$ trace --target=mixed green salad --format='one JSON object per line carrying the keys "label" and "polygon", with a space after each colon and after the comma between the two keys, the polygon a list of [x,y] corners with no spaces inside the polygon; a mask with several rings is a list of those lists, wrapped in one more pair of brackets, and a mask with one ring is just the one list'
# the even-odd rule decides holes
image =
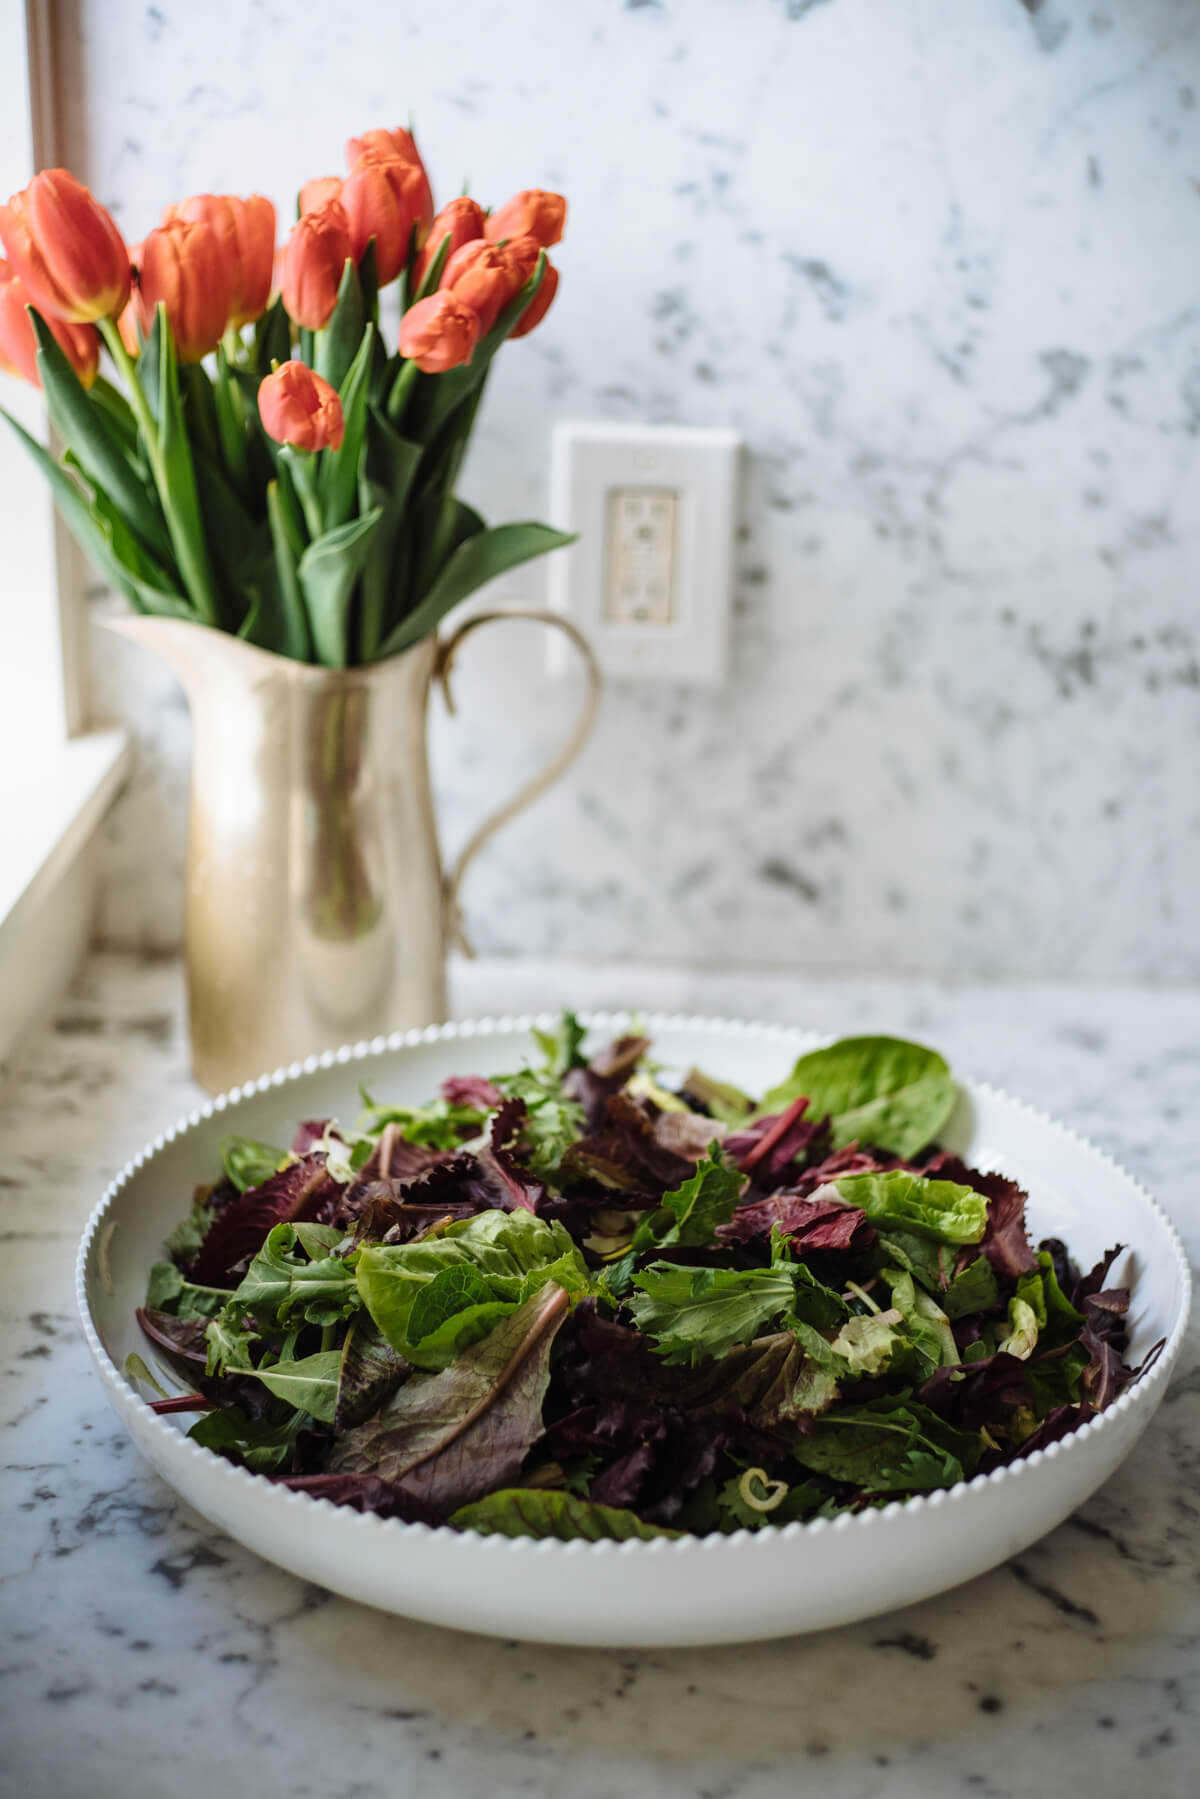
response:
{"label": "mixed green salad", "polygon": [[851,1511],[940,1488],[1031,1454],[1103,1410],[1138,1373],[1124,1362],[1129,1291],[1106,1284],[1119,1245],[1083,1274],[1058,1240],[1029,1243],[1023,1192],[1011,1178],[970,1168],[938,1144],[957,1102],[956,1082],[935,1050],[887,1037],[848,1038],[802,1056],[779,1086],[757,1099],[699,1069],[669,1074],[641,1033],[589,1050],[579,1021],[566,1013],[527,1065],[507,1075],[454,1075],[426,1105],[389,1105],[366,1093],[354,1128],[324,1119],[301,1123],[290,1149],[234,1137],[224,1144],[223,1169],[167,1241],[137,1316],[162,1374],[186,1384],[169,1395],[141,1356],[127,1365],[160,1412],[196,1411],[193,1440],[282,1485],[389,1517],[505,1535],[603,1539],[751,1530]]}

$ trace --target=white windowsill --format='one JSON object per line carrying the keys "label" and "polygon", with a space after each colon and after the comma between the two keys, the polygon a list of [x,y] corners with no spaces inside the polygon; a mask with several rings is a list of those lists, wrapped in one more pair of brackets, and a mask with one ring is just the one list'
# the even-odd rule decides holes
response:
{"label": "white windowsill", "polygon": [[51,748],[8,755],[0,745],[0,1064],[28,1028],[39,1020],[70,976],[91,928],[91,885],[83,854],[128,771],[131,755],[128,737],[121,729],[92,731]]}

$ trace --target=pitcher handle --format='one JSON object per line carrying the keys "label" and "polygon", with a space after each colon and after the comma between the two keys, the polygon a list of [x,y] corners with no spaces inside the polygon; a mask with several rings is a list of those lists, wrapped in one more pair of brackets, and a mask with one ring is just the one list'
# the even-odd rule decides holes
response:
{"label": "pitcher handle", "polygon": [[473,832],[444,879],[444,904],[447,932],[452,946],[470,958],[476,954],[464,930],[460,904],[462,882],[475,857],[497,831],[554,784],[579,754],[593,727],[602,688],[601,674],[590,644],[576,626],[561,614],[541,609],[512,608],[481,612],[469,618],[439,644],[432,677],[440,683],[448,711],[454,716],[456,709],[448,680],[454,658],[463,641],[474,631],[487,624],[515,619],[541,623],[565,632],[583,658],[587,679],[587,691],[581,713],[566,741],[544,767],[525,781],[518,790]]}

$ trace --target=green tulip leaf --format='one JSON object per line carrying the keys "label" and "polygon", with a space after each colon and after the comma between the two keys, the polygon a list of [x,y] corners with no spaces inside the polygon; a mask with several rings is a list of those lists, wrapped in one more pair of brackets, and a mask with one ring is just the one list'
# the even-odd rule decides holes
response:
{"label": "green tulip leaf", "polygon": [[110,424],[106,406],[93,404],[70,363],[40,315],[31,307],[29,311],[38,344],[38,368],[54,427],[64,442],[70,445],[89,484],[105,489],[150,552],[162,558],[170,558],[171,547],[161,513],[142,473],[127,459],[126,444]]}
{"label": "green tulip leaf", "polygon": [[345,667],[348,659],[349,610],[355,586],[366,560],[372,538],[382,515],[378,508],[359,519],[351,521],[323,534],[308,546],[300,560],[297,576],[307,609],[312,638],[318,661],[327,667]]}
{"label": "green tulip leaf", "polygon": [[312,366],[334,389],[340,389],[360,347],[366,321],[361,284],[353,261],[348,259],[345,265],[334,310],[325,328],[316,333],[314,345],[315,359]]}
{"label": "green tulip leaf", "polygon": [[517,565],[574,541],[574,536],[532,521],[501,525],[469,537],[454,550],[425,598],[391,633],[379,652],[380,659],[402,652],[431,632],[451,609],[483,585]]}

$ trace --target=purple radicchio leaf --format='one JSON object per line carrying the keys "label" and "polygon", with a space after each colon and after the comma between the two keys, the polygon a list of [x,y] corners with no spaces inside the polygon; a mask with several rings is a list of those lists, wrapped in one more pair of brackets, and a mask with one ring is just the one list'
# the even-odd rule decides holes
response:
{"label": "purple radicchio leaf", "polygon": [[917,1390],[917,1398],[959,1429],[972,1430],[1002,1425],[1006,1417],[1018,1408],[1033,1406],[1034,1391],[1024,1364],[1011,1354],[1002,1351],[965,1365],[940,1367]]}
{"label": "purple radicchio leaf", "polygon": [[477,1075],[457,1076],[452,1075],[443,1080],[441,1087],[441,1096],[452,1106],[470,1107],[486,1113],[494,1111],[502,1105],[504,1096],[496,1086],[485,1077]]}
{"label": "purple radicchio leaf", "polygon": [[744,1242],[759,1238],[769,1238],[774,1226],[789,1239],[795,1252],[800,1255],[821,1250],[864,1250],[874,1242],[877,1233],[861,1210],[832,1198],[818,1199],[781,1191],[740,1207],[727,1224],[718,1227],[717,1235],[724,1241]]}
{"label": "purple radicchio leaf", "polygon": [[412,1375],[382,1411],[335,1442],[327,1470],[332,1473],[376,1473],[411,1498],[443,1515],[516,1481],[524,1458],[543,1430],[542,1407],[549,1380],[549,1348],[570,1306],[566,1292],[551,1281],[440,1373]]}
{"label": "purple radicchio leaf", "polygon": [[330,1122],[329,1119],[303,1121],[297,1128],[291,1147],[293,1154],[299,1157],[306,1156],[323,1142]]}
{"label": "purple radicchio leaf", "polygon": [[399,1125],[393,1121],[385,1125],[375,1147],[360,1171],[361,1181],[390,1180],[408,1181],[416,1179],[432,1168],[452,1157],[454,1152],[409,1143],[403,1136]]}
{"label": "purple radicchio leaf", "polygon": [[499,1203],[509,1210],[524,1209],[536,1214],[547,1195],[545,1184],[519,1160],[516,1149],[528,1113],[524,1098],[514,1097],[504,1102],[493,1116],[486,1146],[481,1150],[479,1160],[486,1173],[491,1176],[499,1197]]}
{"label": "purple radicchio leaf", "polygon": [[1077,1309],[1085,1309],[1084,1302],[1091,1296],[1099,1293],[1104,1286],[1113,1263],[1122,1251],[1123,1245],[1117,1244],[1105,1252],[1093,1268],[1077,1282],[1069,1296]]}
{"label": "purple radicchio leaf", "polygon": [[806,1120],[804,1115],[810,1101],[802,1095],[792,1102],[782,1113],[761,1118],[728,1137],[725,1142],[726,1154],[747,1174],[751,1175],[760,1187],[769,1187],[777,1183],[797,1160],[809,1157],[829,1142],[830,1122],[828,1116]]}
{"label": "purple radicchio leaf", "polygon": [[654,1119],[625,1093],[618,1091],[607,1098],[602,1126],[576,1142],[569,1152],[568,1161],[590,1173],[596,1173],[617,1187],[632,1191],[651,1190],[657,1195],[680,1186],[694,1174],[696,1157],[677,1153],[658,1133],[664,1114]]}
{"label": "purple radicchio leaf", "polygon": [[1081,1377],[1081,1384],[1084,1395],[1097,1412],[1102,1411],[1111,1404],[1129,1382],[1131,1373],[1122,1360],[1119,1350],[1109,1338],[1099,1335],[1089,1319],[1080,1332],[1079,1342],[1091,1358]]}
{"label": "purple radicchio leaf", "polygon": [[236,1270],[260,1249],[269,1231],[278,1223],[316,1220],[336,1203],[341,1190],[326,1172],[324,1155],[312,1154],[284,1168],[258,1187],[248,1189],[237,1200],[222,1208],[187,1271],[187,1278],[198,1284],[219,1287],[236,1285]]}
{"label": "purple radicchio leaf", "polygon": [[650,1044],[649,1038],[628,1036],[616,1040],[598,1053],[586,1067],[570,1068],[562,1079],[563,1093],[583,1106],[585,1133],[590,1136],[600,1132],[604,1125],[608,1101],[623,1086]]}
{"label": "purple radicchio leaf", "polygon": [[500,1191],[476,1158],[465,1152],[455,1156],[440,1156],[437,1163],[413,1178],[366,1181],[346,1190],[333,1222],[355,1231],[355,1242],[387,1240],[393,1242],[406,1242],[442,1218],[462,1218],[503,1206]]}
{"label": "purple radicchio leaf", "polygon": [[895,1157],[865,1149],[856,1143],[851,1143],[811,1164],[797,1173],[789,1171],[788,1190],[804,1196],[810,1195],[823,1185],[835,1183],[841,1177],[861,1173],[887,1171],[899,1165]]}

